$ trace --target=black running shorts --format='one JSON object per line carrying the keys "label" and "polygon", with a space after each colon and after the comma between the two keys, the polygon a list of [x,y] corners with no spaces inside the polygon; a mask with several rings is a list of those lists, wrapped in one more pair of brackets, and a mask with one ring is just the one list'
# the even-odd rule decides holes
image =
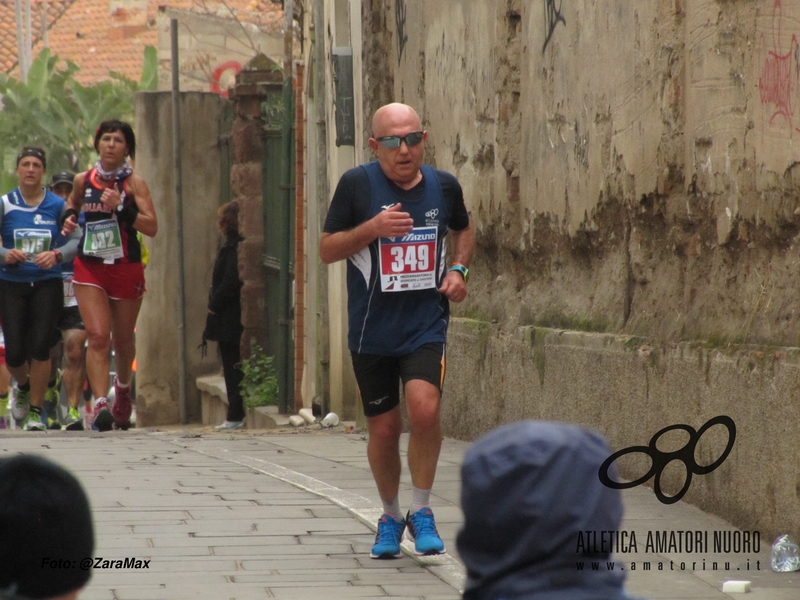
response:
{"label": "black running shorts", "polygon": [[445,344],[440,342],[426,344],[418,348],[408,355],[396,357],[351,353],[355,376],[361,396],[365,415],[370,418],[388,412],[399,405],[400,383],[405,384],[411,380],[418,379],[428,382],[442,390],[445,373]]}
{"label": "black running shorts", "polygon": [[63,308],[57,324],[57,329],[62,332],[75,329],[84,330],[85,327],[80,314],[79,307],[76,305]]}

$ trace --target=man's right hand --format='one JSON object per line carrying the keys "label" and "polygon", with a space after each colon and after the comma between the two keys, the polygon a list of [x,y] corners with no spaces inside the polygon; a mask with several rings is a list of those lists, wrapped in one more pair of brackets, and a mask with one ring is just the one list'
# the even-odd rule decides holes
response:
{"label": "man's right hand", "polygon": [[323,233],[320,239],[320,258],[326,265],[334,262],[348,258],[356,254],[380,237],[402,237],[408,234],[413,228],[413,220],[408,213],[400,211],[402,205],[398,203],[378,213],[371,219],[362,223],[353,229],[334,233]]}
{"label": "man's right hand", "polygon": [[380,212],[372,219],[376,237],[402,237],[410,233],[413,228],[414,223],[408,212],[401,212],[401,204],[397,203],[392,206]]}

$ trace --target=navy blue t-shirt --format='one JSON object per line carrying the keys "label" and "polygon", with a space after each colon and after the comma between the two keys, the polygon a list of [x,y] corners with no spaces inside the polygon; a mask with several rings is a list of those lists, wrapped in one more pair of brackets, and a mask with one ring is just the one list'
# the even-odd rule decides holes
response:
{"label": "navy blue t-shirt", "polygon": [[335,191],[323,231],[331,234],[351,229],[370,219],[383,210],[399,202],[414,220],[414,231],[401,238],[379,238],[348,259],[347,272],[349,329],[348,344],[351,352],[387,356],[405,356],[426,343],[445,341],[449,317],[449,300],[437,290],[446,274],[446,237],[449,230],[460,231],[469,226],[469,217],[464,203],[462,189],[456,178],[448,173],[423,165],[421,182],[409,190],[403,190],[385,176],[378,162],[374,161],[347,171],[342,177]]}

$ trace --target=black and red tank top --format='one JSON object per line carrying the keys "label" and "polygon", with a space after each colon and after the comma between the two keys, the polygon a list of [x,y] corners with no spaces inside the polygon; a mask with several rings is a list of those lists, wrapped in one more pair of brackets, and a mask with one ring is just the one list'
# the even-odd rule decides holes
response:
{"label": "black and red tank top", "polygon": [[84,195],[82,209],[86,221],[79,247],[78,254],[82,260],[101,262],[108,264],[141,262],[141,246],[137,236],[137,232],[132,225],[119,220],[116,212],[106,207],[101,201],[102,193],[116,182],[120,190],[123,204],[127,206],[136,206],[133,194],[128,191],[130,177],[133,173],[128,173],[111,182],[102,181],[93,167],[84,177]]}

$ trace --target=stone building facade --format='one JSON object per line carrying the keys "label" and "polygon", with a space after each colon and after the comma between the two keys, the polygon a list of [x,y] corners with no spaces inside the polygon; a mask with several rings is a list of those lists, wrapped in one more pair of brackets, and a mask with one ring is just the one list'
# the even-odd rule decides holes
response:
{"label": "stone building facade", "polygon": [[[432,4],[399,0],[345,0],[323,3],[324,26],[315,30],[328,58],[335,47],[350,47],[353,55],[356,140],[353,147],[337,147],[328,131],[326,175],[331,190],[344,169],[369,160],[369,118],[377,106],[397,100],[416,106],[428,131],[427,162],[456,174],[463,186],[478,240],[467,302],[455,307],[443,413],[446,434],[470,438],[503,422],[526,417],[574,421],[602,430],[616,448],[644,444],[661,428],[681,422],[698,430],[713,417],[727,414],[737,425],[735,448],[723,466],[693,483],[686,499],[767,536],[782,529],[800,533],[800,502],[794,465],[800,462],[798,401],[800,321],[795,290],[800,286],[798,180],[797,65],[800,5],[779,0],[681,0],[574,2],[506,0],[443,0]],[[345,328],[341,270],[328,269],[331,404],[348,405],[347,366],[339,341]],[[330,66],[325,63],[324,110],[329,129],[334,125],[335,91]],[[698,456],[713,457],[725,438],[718,428],[697,447]],[[757,457],[767,443],[782,460],[765,466]],[[670,474],[665,484],[680,490],[682,473]],[[636,463],[623,467],[633,477]]]}

